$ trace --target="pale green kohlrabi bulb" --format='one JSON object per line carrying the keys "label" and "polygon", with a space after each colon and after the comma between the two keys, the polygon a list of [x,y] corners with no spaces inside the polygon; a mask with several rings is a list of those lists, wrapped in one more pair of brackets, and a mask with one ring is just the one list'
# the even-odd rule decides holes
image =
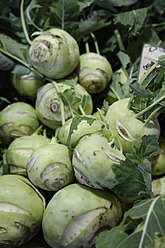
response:
{"label": "pale green kohlrabi bulb", "polygon": [[[75,112],[80,113],[79,108],[79,103],[80,105],[84,95],[85,96],[90,97],[90,99],[86,106],[84,110],[86,114],[91,114],[93,109],[93,102],[89,94],[81,85],[77,84],[75,85],[75,89],[71,87],[71,86],[61,82],[57,84],[59,92],[57,90],[54,86],[53,83],[48,83],[41,87],[38,91],[36,101],[36,113],[38,117],[38,118],[43,124],[47,126],[53,130],[55,130],[59,127],[62,126],[62,119],[61,112],[62,114],[61,105],[61,100],[58,94],[58,92],[63,93],[68,90],[72,91],[74,95],[76,90],[76,92],[77,96],[81,102],[77,102],[71,106],[72,110],[72,112]],[[67,103],[63,101],[64,111],[64,117],[65,121],[72,117],[72,113],[71,112],[70,107]]]}
{"label": "pale green kohlrabi bulb", "polygon": [[71,74],[79,64],[79,48],[76,40],[67,32],[61,29],[53,28],[46,31],[40,32],[36,32],[32,35],[38,35],[33,41],[31,45],[29,50],[29,54],[30,60],[35,69],[36,69],[42,74],[46,76],[54,79],[58,79],[63,78]]}
{"label": "pale green kohlrabi bulb", "polygon": [[15,139],[22,136],[26,135],[30,135],[39,127],[40,123],[35,110],[32,105],[29,104],[24,102],[16,102],[11,104],[10,104],[0,112],[0,137],[4,142],[4,143],[8,145]]}
{"label": "pale green kohlrabi bulb", "polygon": [[31,156],[33,152],[36,148],[46,144],[50,142],[50,140],[46,137],[41,135],[35,134],[34,134],[27,136],[23,136],[16,139],[11,142],[7,149],[5,153],[5,159],[8,166],[9,170],[11,174],[17,174],[26,176],[27,175],[26,170],[26,166],[27,168],[28,161]]}
{"label": "pale green kohlrabi bulb", "polygon": [[74,178],[73,169],[71,162],[71,155],[67,147],[67,146],[51,141],[50,143],[39,147],[34,150],[30,158],[29,159],[27,166],[27,174],[29,179],[36,187],[49,191],[56,191],[70,183],[72,183]]}
{"label": "pale green kohlrabi bulb", "polygon": [[101,231],[108,230],[117,225],[121,219],[122,213],[122,207],[120,202],[117,197],[113,195],[110,191],[102,190],[92,189],[86,186],[75,183],[67,186],[58,191],[52,198],[49,202],[44,213],[42,225],[43,235],[47,243],[53,248],[81,248],[79,247],[88,248],[93,247],[94,244],[97,237]]}
{"label": "pale green kohlrabi bulb", "polygon": [[99,54],[91,52],[80,55],[80,62],[78,70],[79,82],[87,91],[91,94],[99,93],[105,90],[105,88],[109,85],[112,75],[112,69],[111,65],[107,59],[103,56]]}
{"label": "pale green kohlrabi bulb", "polygon": [[115,142],[119,149],[121,146],[124,154],[131,152],[132,150],[133,145],[138,145],[144,135],[156,135],[158,138],[160,134],[160,127],[159,123],[157,119],[151,119],[147,125],[142,121],[136,118],[136,113],[132,110],[129,109],[129,102],[130,98],[125,98],[117,101],[110,105],[108,110],[104,118],[105,123],[107,123],[113,136],[118,142]]}
{"label": "pale green kohlrabi bulb", "polygon": [[90,187],[95,188],[102,189],[107,188],[111,190],[114,186],[118,184],[115,173],[113,172],[112,165],[115,164],[119,164],[121,160],[125,160],[125,156],[123,155],[122,151],[119,150],[114,146],[109,143],[108,139],[100,134],[94,134],[86,135],[80,139],[78,143],[73,152],[72,162],[76,179],[81,183]]}
{"label": "pale green kohlrabi bulb", "polygon": [[0,176],[0,247],[7,248],[17,248],[23,245],[34,237],[39,231],[41,227],[43,215],[45,208],[45,199],[42,195],[32,183],[26,178],[20,175],[13,175],[9,174]]}

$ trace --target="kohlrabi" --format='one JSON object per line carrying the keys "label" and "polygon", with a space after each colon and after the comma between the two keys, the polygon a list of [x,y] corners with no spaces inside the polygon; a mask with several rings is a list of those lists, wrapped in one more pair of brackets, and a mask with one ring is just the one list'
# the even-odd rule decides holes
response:
{"label": "kohlrabi", "polygon": [[79,48],[77,42],[69,33],[64,30],[56,28],[53,28],[48,30],[40,32],[33,32],[33,36],[37,35],[37,37],[33,40],[29,50],[29,54],[30,60],[36,70],[37,70],[42,74],[46,76],[54,79],[58,79],[63,78],[67,76],[73,72],[78,65],[79,61]]}
{"label": "kohlrabi", "polygon": [[39,133],[38,135],[36,130],[32,135],[28,135],[20,137],[12,141],[6,150],[5,155],[5,157],[4,157],[10,173],[12,174],[27,175],[26,173],[26,169],[28,162],[29,159],[34,150],[38,147],[46,144],[50,142],[50,140],[46,137],[40,134]]}
{"label": "kohlrabi", "polygon": [[87,248],[93,247],[94,244],[97,237],[101,231],[109,230],[110,229],[118,224],[121,218],[122,214],[122,207],[120,202],[117,197],[107,190],[103,191],[104,190],[92,189],[88,187],[75,183],[67,186],[57,192],[51,199],[48,204],[44,213],[42,225],[43,235],[47,243],[53,248],[59,248],[63,247],[70,248],[76,248],[80,247]]}
{"label": "kohlrabi", "polygon": [[92,115],[77,115],[72,118],[66,121],[64,125],[59,129],[58,134],[58,138],[61,143],[72,147],[73,148],[75,147],[80,139],[87,134],[95,133],[99,133],[106,137],[110,140],[111,139],[111,135],[110,131],[104,122],[96,118]]}
{"label": "kohlrabi", "polygon": [[27,73],[21,74],[18,73],[13,70],[11,73],[10,77],[11,83],[18,93],[19,95],[27,98],[31,100],[35,100],[37,92],[37,91],[45,82],[44,78],[42,78],[38,75],[31,71]]}
{"label": "kohlrabi", "polygon": [[111,189],[118,183],[118,179],[117,181],[115,174],[112,169],[112,164],[119,164],[121,160],[125,160],[125,157],[122,152],[109,142],[107,138],[106,138],[100,134],[90,134],[85,136],[81,138],[74,150],[73,155],[72,162],[76,179],[81,183],[94,188],[102,189],[106,188]]}
{"label": "kohlrabi", "polygon": [[105,57],[101,55],[98,46],[98,42],[97,44],[96,38],[92,32],[91,35],[94,40],[95,48],[96,48],[96,52],[90,52],[88,42],[86,42],[86,53],[80,55],[80,60],[79,65],[77,70],[79,79],[79,83],[91,94],[99,93],[105,90],[106,88],[110,83],[110,82],[112,75],[112,68],[110,63]]}
{"label": "kohlrabi", "polygon": [[116,144],[118,148],[122,147],[123,151],[125,154],[131,152],[132,150],[133,145],[137,145],[140,141],[143,136],[146,135],[150,135],[154,134],[159,137],[160,133],[160,127],[157,118],[153,119],[150,120],[147,124],[142,120],[138,119],[136,113],[132,110],[129,108],[130,98],[125,98],[115,102],[111,105],[110,106],[105,116],[104,122],[108,124],[113,137],[115,137],[117,141]]}
{"label": "kohlrabi", "polygon": [[72,183],[74,177],[73,174],[73,170],[71,162],[71,154],[68,149],[66,145],[60,144],[56,142],[55,138],[51,138],[53,139],[47,144],[41,146],[35,149],[31,155],[28,162],[27,167],[27,174],[29,179],[36,187],[49,191],[56,191],[70,183]]}
{"label": "kohlrabi", "polygon": [[152,65],[150,69],[143,75],[139,82],[135,82],[129,85],[132,91],[132,95],[128,98],[120,99],[111,105],[110,105],[105,117],[104,121],[108,124],[112,134],[118,140],[118,144],[122,147],[125,154],[131,152],[133,145],[137,145],[141,139],[145,135],[156,135],[158,139],[160,135],[160,127],[158,119],[159,114],[164,111],[165,101],[164,72],[164,67],[160,65],[162,64],[163,58],[160,58],[156,63]]}
{"label": "kohlrabi", "polygon": [[0,247],[7,248],[15,248],[19,247],[27,242],[33,238],[39,231],[41,227],[41,224],[45,207],[45,200],[41,193],[37,189],[29,180],[24,177],[20,175],[13,175],[7,174],[9,175],[4,175],[0,176]]}
{"label": "kohlrabi", "polygon": [[77,84],[73,86],[67,84],[66,85],[64,80],[63,82],[57,83],[48,83],[41,87],[38,91],[36,101],[36,112],[39,119],[43,124],[54,130],[61,126],[65,123],[65,121],[72,117],[74,112],[78,113],[82,113],[81,112],[79,108],[80,106],[86,114],[91,114],[93,109],[93,103],[91,97],[87,91],[79,84]]}
{"label": "kohlrabi", "polygon": [[0,112],[0,137],[4,142],[4,143],[8,145],[15,139],[22,136],[26,135],[30,135],[39,127],[40,123],[35,110],[33,106],[27,103],[23,102],[16,102],[11,104],[10,104]]}

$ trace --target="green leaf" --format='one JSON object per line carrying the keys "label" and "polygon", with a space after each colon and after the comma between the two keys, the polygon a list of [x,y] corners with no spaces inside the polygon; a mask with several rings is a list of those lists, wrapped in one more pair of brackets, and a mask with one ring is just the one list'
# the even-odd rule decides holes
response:
{"label": "green leaf", "polygon": [[79,8],[78,0],[56,0],[58,1],[53,1],[51,6],[50,7],[52,14],[53,21],[55,26],[57,26],[65,30],[71,30],[76,27],[78,27],[78,24]]}
{"label": "green leaf", "polygon": [[125,160],[124,161],[120,161],[120,164],[113,164],[112,169],[116,176],[116,180],[118,181],[118,184],[113,187],[115,188],[112,189],[115,193],[132,196],[140,194],[150,194],[151,192],[151,184],[152,180],[151,175],[151,156],[158,154],[161,152],[157,138],[157,137],[153,135],[148,135],[150,136],[144,136],[142,137],[142,141],[138,146],[134,146],[133,149],[132,153],[128,153]]}
{"label": "green leaf", "polygon": [[94,122],[95,118],[89,117],[87,116],[77,115],[73,117],[70,127],[69,134],[67,140],[67,145],[69,150],[72,151],[71,142],[71,136],[75,129],[76,131],[78,127],[78,126],[81,121],[86,120],[89,125],[90,125]]}
{"label": "green leaf", "polygon": [[91,5],[92,4],[94,3],[94,0],[78,0],[78,4],[80,8],[80,12],[84,10],[84,9],[88,7],[88,9]]}
{"label": "green leaf", "polygon": [[[103,232],[101,233],[96,241],[96,248],[126,248],[130,247],[139,248],[148,247],[155,242],[156,234],[160,236],[165,237],[165,224],[164,226],[165,218],[165,198],[161,196],[158,196],[150,199],[146,199],[135,202],[133,207],[128,210],[124,215],[123,219],[119,226],[113,228],[109,231]],[[124,224],[127,218],[130,218],[130,223],[136,220],[136,221],[141,220],[141,224],[137,226],[137,227],[129,236],[126,232],[128,224]]]}
{"label": "green leaf", "polygon": [[84,110],[85,110],[86,106],[88,105],[91,100],[91,96],[89,95],[83,95],[81,105]]}
{"label": "green leaf", "polygon": [[126,69],[127,65],[131,62],[130,59],[129,55],[122,51],[119,51],[117,54],[118,57],[124,69]]}
{"label": "green leaf", "polygon": [[94,32],[104,27],[108,26],[111,22],[109,21],[110,22],[105,22],[104,18],[103,20],[99,20],[96,18],[92,17],[88,17],[84,20],[85,19],[80,19],[79,24],[79,26],[76,31],[75,29],[74,36],[78,41],[83,38],[84,38],[89,35],[89,34]]}
{"label": "green leaf", "polygon": [[5,35],[1,33],[0,36],[0,48],[12,55],[13,55],[19,58],[24,61],[26,61],[26,59],[24,55],[24,53],[27,48],[27,46],[21,43],[19,43],[15,40],[13,39],[9,36]]}
{"label": "green leaf", "polygon": [[4,71],[8,71],[12,70],[15,64],[13,60],[9,58],[2,53],[0,53],[0,70]]}
{"label": "green leaf", "polygon": [[30,69],[20,64],[16,64],[12,71],[13,74],[22,75],[29,74],[30,73]]}
{"label": "green leaf", "polygon": [[114,15],[114,22],[115,24],[120,23],[125,26],[128,26],[129,28],[129,34],[133,35],[137,35],[143,26],[145,20],[147,16],[148,12],[151,9],[148,7],[144,8],[138,9],[132,9],[134,10],[119,13]]}
{"label": "green leaf", "polygon": [[112,6],[118,7],[127,6],[131,5],[137,2],[139,0],[123,0],[125,1],[121,0],[101,0],[103,1],[98,0],[96,1],[98,5],[103,7],[106,8],[110,8],[108,9],[112,8]]}
{"label": "green leaf", "polygon": [[63,92],[58,92],[59,97],[67,104],[70,106],[71,106],[79,102],[80,102],[81,99],[76,96],[76,92],[72,89],[67,89]]}

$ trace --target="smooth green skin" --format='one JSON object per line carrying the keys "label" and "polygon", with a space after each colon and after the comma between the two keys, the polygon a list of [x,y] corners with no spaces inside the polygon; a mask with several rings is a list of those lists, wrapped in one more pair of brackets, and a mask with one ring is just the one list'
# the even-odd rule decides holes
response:
{"label": "smooth green skin", "polygon": [[9,168],[10,173],[12,173],[22,175],[26,175],[26,169],[28,162],[28,161],[32,154],[35,149],[41,146],[49,143],[50,141],[47,137],[40,135],[32,134],[34,135],[27,136],[23,136],[18,138],[11,142],[7,149],[5,154],[6,158],[6,161]]}
{"label": "smooth green skin", "polygon": [[27,169],[27,174],[30,181],[36,186],[42,189],[44,189],[48,191],[56,191],[73,181],[73,170],[71,162],[71,155],[67,147],[67,146],[60,144],[56,143],[52,144],[51,143],[39,147],[35,149],[31,156],[31,157],[28,162]]}
{"label": "smooth green skin", "polygon": [[18,247],[32,239],[39,231],[41,227],[41,224],[45,207],[45,199],[38,191],[30,182],[29,180],[22,176],[18,175],[13,175],[9,174],[0,176],[0,247],[7,247],[11,248],[14,247]]}
{"label": "smooth green skin", "polygon": [[75,69],[78,65],[79,61],[79,48],[76,40],[67,32],[61,29],[56,28],[52,28],[44,32],[37,32],[39,35],[33,40],[29,50],[29,55],[31,62],[36,69],[41,73],[46,76],[55,79],[60,79],[65,77],[71,74]]}
{"label": "smooth green skin", "polygon": [[44,213],[42,225],[43,235],[47,243],[53,248],[60,248],[64,247],[69,248],[75,248],[82,247],[87,248],[91,247],[94,243],[95,239],[100,230],[109,229],[114,226],[118,224],[122,214],[122,209],[120,201],[109,191],[98,190],[87,187],[77,183],[75,183],[67,186],[57,192],[52,198],[49,202]]}
{"label": "smooth green skin", "polygon": [[[52,83],[48,83],[39,89],[39,90],[37,94],[36,103],[36,112],[39,119],[42,123],[53,130],[56,130],[58,127],[62,126],[61,117],[61,110],[59,97],[53,84]],[[77,84],[76,89],[78,96],[82,97],[84,95],[89,95],[88,93],[82,86]],[[71,112],[69,106],[65,103],[64,102],[65,120],[71,118]],[[92,99],[87,105],[85,109],[86,114],[91,114],[93,109],[93,104]],[[66,84],[62,83],[57,83],[60,92],[64,92],[66,89],[70,89],[70,86]],[[76,105],[72,105],[72,110],[75,112],[79,112],[78,105],[79,104],[74,104]],[[54,106],[54,111],[52,110],[52,106]]]}
{"label": "smooth green skin", "polygon": [[19,95],[27,97],[33,100],[35,100],[38,89],[45,83],[45,80],[42,78],[38,76],[32,72],[28,73],[30,74],[21,75],[15,74],[11,72],[11,78],[10,76],[11,82],[13,86],[17,91]]}
{"label": "smooth green skin", "polygon": [[23,102],[16,102],[9,105],[0,112],[0,139],[1,139],[8,145],[15,139],[22,136],[26,135],[30,135],[39,127],[40,123],[35,110],[30,104]]}
{"label": "smooth green skin", "polygon": [[88,186],[100,189],[109,188],[107,189],[112,189],[118,182],[112,169],[112,164],[118,164],[121,160],[125,160],[125,156],[118,149],[111,147],[106,138],[99,134],[92,134],[90,135],[86,135],[80,140],[78,144],[75,148],[73,154],[72,162],[76,178],[79,182]]}
{"label": "smooth green skin", "polygon": [[[141,140],[141,138],[145,135],[157,135],[159,138],[160,132],[160,128],[159,124],[157,120],[153,121],[151,120],[147,126],[145,126],[143,122],[137,119],[134,112],[128,108],[129,98],[125,98],[117,101],[110,105],[108,110],[104,118],[105,124],[106,122],[109,126],[111,133],[112,131],[113,137],[117,140],[116,144],[119,148],[122,147],[123,149],[123,154],[130,153],[132,150],[133,145],[137,145]],[[120,122],[125,129],[123,132],[124,137],[121,136],[116,127],[117,121]],[[127,131],[132,136],[130,137],[129,137]],[[126,138],[129,138],[129,140],[126,140]]]}
{"label": "smooth green skin", "polygon": [[[102,134],[110,140],[111,134],[109,130],[106,126],[106,125],[103,121],[99,120],[96,119],[91,125],[87,123],[88,122],[84,120],[80,122],[76,130],[74,130],[71,136],[71,147],[74,148],[77,144],[78,142],[84,135],[94,133],[98,133]],[[58,133],[58,138],[60,143],[67,145],[67,141],[69,133],[71,122],[72,124],[72,118],[68,120],[67,120],[63,126],[60,129]],[[87,117],[93,117],[94,119],[94,116],[90,116]]]}
{"label": "smooth green skin", "polygon": [[88,92],[92,94],[101,92],[107,87],[110,82],[112,75],[112,68],[109,62],[106,58],[99,54],[91,52],[83,54],[80,56],[79,73],[78,71],[79,78],[79,82]]}
{"label": "smooth green skin", "polygon": [[160,150],[161,148],[161,153],[157,155],[152,157],[152,175],[154,176],[163,175],[165,172],[165,138],[161,137],[160,136],[159,142]]}
{"label": "smooth green skin", "polygon": [[163,177],[153,179],[152,182],[152,192],[156,195],[165,195],[165,176],[161,176]]}

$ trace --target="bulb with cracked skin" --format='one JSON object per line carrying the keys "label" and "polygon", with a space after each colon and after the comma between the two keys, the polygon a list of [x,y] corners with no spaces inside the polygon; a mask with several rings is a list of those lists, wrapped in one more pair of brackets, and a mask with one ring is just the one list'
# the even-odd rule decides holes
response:
{"label": "bulb with cracked skin", "polygon": [[60,79],[65,77],[71,74],[75,70],[78,65],[79,61],[79,48],[76,40],[67,32],[61,29],[53,28],[46,31],[40,32],[36,32],[32,35],[38,35],[32,42],[29,50],[29,54],[30,60],[35,69],[36,69],[42,74],[48,77],[55,79]]}

